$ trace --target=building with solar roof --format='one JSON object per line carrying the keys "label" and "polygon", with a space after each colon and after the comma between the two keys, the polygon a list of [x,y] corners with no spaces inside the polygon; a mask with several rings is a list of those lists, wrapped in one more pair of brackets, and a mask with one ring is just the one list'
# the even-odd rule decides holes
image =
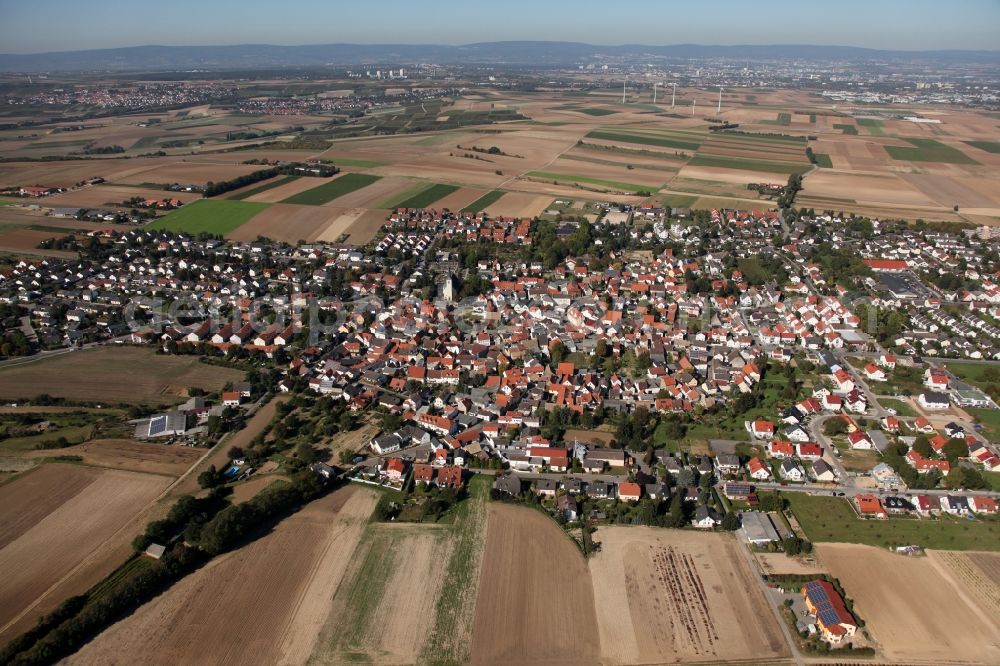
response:
{"label": "building with solar roof", "polygon": [[139,421],[136,426],[135,438],[147,439],[179,435],[183,435],[187,429],[187,416],[181,412],[175,411],[156,415],[146,420]]}
{"label": "building with solar roof", "polygon": [[831,643],[840,643],[843,639],[852,637],[857,630],[857,623],[853,616],[847,609],[843,599],[836,589],[830,582],[818,579],[806,583],[803,592],[807,608],[817,619],[817,625],[820,629],[824,638]]}

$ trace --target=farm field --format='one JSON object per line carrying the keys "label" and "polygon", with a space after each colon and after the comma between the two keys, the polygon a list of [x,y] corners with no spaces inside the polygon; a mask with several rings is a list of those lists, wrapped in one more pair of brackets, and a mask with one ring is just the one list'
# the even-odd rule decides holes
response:
{"label": "farm field", "polygon": [[93,439],[81,444],[64,448],[22,452],[17,454],[23,458],[40,459],[55,456],[79,456],[84,464],[99,467],[103,467],[177,477],[184,473],[204,454],[206,450],[179,445],[172,445],[123,439]]}
{"label": "farm field", "polygon": [[636,193],[646,191],[646,192],[658,189],[659,187],[625,182],[612,181],[598,178],[568,174],[538,171],[532,171],[525,175],[538,179],[550,180],[558,182],[575,183],[579,183],[585,185],[592,185],[597,187]]}
{"label": "farm field", "polygon": [[[597,619],[594,606],[594,595],[586,563],[577,547],[554,521],[535,509],[492,502],[489,507],[489,523],[473,632],[471,664],[515,663],[520,664],[598,664],[600,652]],[[557,617],[560,631],[546,632],[544,640],[539,640],[539,628],[548,625]]]}
{"label": "farm field", "polygon": [[[241,381],[244,372],[201,363],[196,357],[155,355],[152,350],[133,347],[99,347],[80,351],[69,352],[40,360],[0,367],[0,399],[7,400],[30,398],[42,393],[77,401],[140,404],[179,403],[186,399],[188,387],[195,386],[211,391],[219,390],[227,381]],[[137,375],[135,367],[143,367],[143,373]]]}
{"label": "farm field", "polygon": [[847,544],[818,544],[817,557],[841,583],[885,658],[894,662],[914,661],[940,663],[993,664],[1000,662],[1000,630],[994,610],[984,607],[954,580],[948,564],[939,565],[940,556],[934,553],[926,557],[908,557],[870,546]]}
{"label": "farm field", "polygon": [[258,185],[253,185],[249,187],[240,189],[235,192],[225,196],[225,198],[233,200],[244,200],[256,195],[293,182],[301,178],[292,174],[287,176],[277,177]]}
{"label": "farm field", "polygon": [[908,138],[905,140],[914,145],[911,147],[885,146],[885,149],[893,159],[927,162],[935,162],[955,164],[977,164],[977,162],[957,149],[933,139]]}
{"label": "farm field", "polygon": [[789,502],[791,509],[809,540],[813,542],[843,542],[885,547],[915,544],[928,548],[947,550],[1000,550],[1000,521],[995,516],[971,521],[944,516],[934,520],[921,520],[906,518],[892,518],[888,520],[863,520],[858,517],[845,498],[814,496],[798,492],[790,492],[783,495]]}
{"label": "farm field", "polygon": [[41,466],[0,487],[0,566],[5,572],[0,588],[0,635],[4,633],[43,598],[49,588],[65,577],[73,575],[76,568],[95,555],[102,545],[168,486],[171,478],[163,476],[51,463]]}
{"label": "farm field", "polygon": [[635,527],[600,527],[594,536],[602,547],[590,562],[603,664],[670,663],[682,661],[779,660],[790,655],[780,628],[738,543],[732,535]]}
{"label": "farm field", "polygon": [[44,203],[53,207],[103,208],[120,204],[124,201],[136,197],[159,200],[166,199],[177,199],[185,203],[195,201],[202,198],[200,193],[180,192],[172,192],[160,189],[146,188],[118,185],[95,185],[48,197]]}
{"label": "farm field", "polygon": [[217,234],[227,234],[233,231],[259,213],[268,208],[269,204],[223,199],[202,199],[173,212],[163,218],[152,223],[148,228],[178,232],[195,235],[202,232]]}
{"label": "farm field", "polygon": [[462,210],[477,212],[488,210],[490,206],[500,199],[505,193],[503,190],[492,190],[479,198],[463,207]]}
{"label": "farm field", "polygon": [[294,195],[283,200],[283,203],[310,205],[323,205],[339,197],[372,184],[381,177],[366,174],[352,173],[346,173],[325,183]]}
{"label": "farm field", "polygon": [[187,577],[125,619],[111,627],[65,662],[69,664],[131,664],[137,651],[146,654],[144,661],[153,664],[207,663],[262,663],[305,664],[331,608],[331,603],[378,496],[371,491],[351,486],[341,489],[311,503],[279,523],[273,531],[242,548],[222,556]]}
{"label": "farm field", "polygon": [[459,186],[443,184],[427,184],[408,197],[401,200],[392,206],[394,208],[427,208],[439,200],[447,197],[458,190]]}
{"label": "farm field", "polygon": [[494,202],[482,209],[492,216],[505,216],[521,218],[526,217],[530,218],[536,216],[552,202],[552,195],[518,192],[507,192]]}
{"label": "farm field", "polygon": [[348,567],[342,584],[334,597],[332,610],[310,661],[315,664],[335,664],[358,661],[376,664],[415,664],[421,654],[434,618],[435,605],[444,581],[443,562],[447,562],[451,553],[450,532],[445,526],[407,524],[374,523],[369,526]]}
{"label": "farm field", "polygon": [[253,241],[262,236],[277,241],[294,244],[300,240],[311,242],[321,236],[326,228],[338,218],[338,211],[327,207],[279,203],[275,204],[254,204],[266,207],[244,223],[226,234],[227,238],[240,241]]}

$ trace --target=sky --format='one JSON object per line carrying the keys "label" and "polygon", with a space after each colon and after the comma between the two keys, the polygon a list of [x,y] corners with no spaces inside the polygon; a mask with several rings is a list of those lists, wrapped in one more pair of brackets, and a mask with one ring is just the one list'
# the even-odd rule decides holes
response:
{"label": "sky", "polygon": [[683,0],[502,0],[496,3],[471,0],[376,0],[367,2],[334,0],[47,0],[0,0],[0,53],[30,53],[145,45],[218,45],[260,43],[287,45],[347,42],[356,43],[459,44],[487,41],[518,40],[580,41],[595,44],[825,44],[911,50],[950,49],[1000,49],[1000,0],[795,0]]}

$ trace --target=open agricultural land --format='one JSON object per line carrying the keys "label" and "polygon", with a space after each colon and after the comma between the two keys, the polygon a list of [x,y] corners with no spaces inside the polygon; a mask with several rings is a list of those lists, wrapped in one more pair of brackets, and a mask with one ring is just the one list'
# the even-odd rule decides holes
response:
{"label": "open agricultural land", "polygon": [[[0,142],[12,155],[35,156],[48,150],[65,158],[79,142],[124,140],[125,153],[104,158],[0,164],[0,185],[33,183],[69,187],[96,176],[105,181],[48,198],[44,206],[103,206],[135,196],[156,196],[172,183],[202,185],[246,175],[260,168],[252,160],[325,160],[349,171],[330,180],[282,175],[223,195],[227,201],[336,207],[383,217],[395,206],[482,210],[494,215],[535,217],[556,197],[581,195],[630,203],[683,201],[694,207],[769,205],[746,186],[752,183],[783,184],[790,174],[804,175],[799,206],[885,217],[989,223],[1000,217],[1000,153],[996,152],[989,119],[974,111],[949,108],[921,108],[918,113],[941,122],[931,125],[902,121],[904,110],[840,105],[833,112],[823,98],[807,92],[756,93],[726,92],[717,120],[737,126],[729,131],[710,131],[714,123],[686,112],[692,101],[715,100],[708,90],[683,89],[678,109],[650,104],[647,92],[626,105],[597,90],[586,96],[608,105],[592,106],[565,92],[483,92],[380,112],[336,131],[321,128],[322,118],[314,116],[290,118],[309,138],[293,149],[295,133],[281,134],[283,119],[245,116],[206,104],[186,115],[171,111],[147,128],[116,119],[56,141]],[[251,239],[244,225],[264,210],[218,202],[212,209],[200,202],[186,214],[183,209],[154,224],[159,228],[220,233],[241,241]],[[368,227],[326,232],[314,214],[300,208],[275,212],[278,222],[263,218],[253,227],[269,237],[287,242],[343,239],[359,245],[372,237]],[[45,238],[20,230],[0,246],[30,250]],[[277,132],[253,143],[224,140],[248,131]],[[198,195],[181,191],[175,196],[188,204]],[[161,148],[164,155],[146,156],[140,148]],[[388,133],[418,126],[419,133]]]}
{"label": "open agricultural land", "polygon": [[61,464],[45,464],[0,487],[0,565],[6,573],[0,588],[0,635],[8,635],[7,630],[44,597],[47,591],[65,577],[74,575],[78,567],[86,568],[87,560],[98,555],[98,550],[170,484],[171,478],[165,476]]}
{"label": "open agricultural land", "polygon": [[969,584],[985,585],[996,595],[996,554],[984,555],[988,574],[975,563],[971,581],[961,572],[967,561],[956,561],[948,554],[931,552],[927,557],[909,557],[871,546],[844,544],[821,544],[817,547],[818,558],[832,575],[840,581],[884,657],[896,663],[938,663],[993,664],[1000,662],[1000,624],[997,620],[995,603],[985,603]]}
{"label": "open agricultural land", "polygon": [[[9,400],[34,397],[43,394],[77,401],[134,404],[178,403],[186,399],[188,388],[197,387],[210,391],[218,390],[228,381],[242,381],[244,372],[203,364],[195,357],[155,355],[152,350],[130,347],[102,347],[63,353],[48,358],[22,361],[0,367],[0,399]],[[144,371],[137,374],[136,367],[141,367]]]}
{"label": "open agricultural land", "polygon": [[[472,664],[514,663],[523,664],[600,664],[600,639],[592,589],[586,563],[578,548],[548,516],[531,508],[494,503],[489,506],[489,524],[475,616],[472,647]],[[541,640],[538,629],[549,624],[553,618],[559,618],[560,630],[546,634]]]}
{"label": "open agricultural land", "polygon": [[639,527],[600,527],[593,538],[602,545],[590,563],[600,640],[600,654],[604,663],[625,664],[694,661],[721,661],[733,659],[776,660],[789,656],[781,630],[743,551],[744,546],[731,535],[709,534]]}
{"label": "open agricultural land", "polygon": [[273,531],[239,550],[223,555],[185,578],[127,618],[114,625],[68,660],[69,664],[131,664],[137,651],[147,653],[146,662],[157,664],[198,663],[304,663],[330,610],[331,602],[378,497],[366,488],[346,487],[317,500],[278,524]]}

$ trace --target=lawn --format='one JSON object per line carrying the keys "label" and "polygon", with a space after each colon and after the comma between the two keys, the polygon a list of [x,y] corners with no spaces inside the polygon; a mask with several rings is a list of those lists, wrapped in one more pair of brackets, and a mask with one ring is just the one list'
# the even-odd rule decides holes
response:
{"label": "lawn", "polygon": [[857,118],[856,121],[858,125],[867,128],[872,136],[883,136],[884,132],[882,131],[883,123],[881,120],[869,118]]}
{"label": "lawn", "polygon": [[727,168],[776,173],[790,174],[794,173],[803,174],[811,169],[811,164],[800,164],[781,162],[714,155],[708,155],[698,154],[688,162],[688,166],[697,166]]}
{"label": "lawn", "polygon": [[639,134],[617,131],[610,131],[596,130],[588,133],[585,137],[589,138],[610,141],[616,141],[637,144],[691,150],[697,150],[702,144],[689,141]]}
{"label": "lawn", "polygon": [[959,164],[979,164],[957,149],[932,139],[905,139],[914,146],[885,146],[885,150],[896,160],[920,161]]}
{"label": "lawn", "polygon": [[983,424],[983,433],[992,443],[1000,443],[1000,410],[993,409],[971,408],[965,410],[979,422]]}
{"label": "lawn", "polygon": [[1000,368],[984,364],[955,362],[950,360],[945,362],[946,369],[954,374],[964,381],[973,385],[981,389],[985,389],[990,383],[1000,383]]}
{"label": "lawn", "polygon": [[569,174],[562,174],[540,171],[532,171],[527,174],[528,176],[550,180],[557,180],[587,184],[591,184],[616,189],[635,192],[646,192],[658,190],[658,186],[643,185],[606,180]]}
{"label": "lawn", "polygon": [[271,205],[266,203],[214,199],[210,200],[205,199],[196,201],[181,208],[152,223],[148,228],[156,230],[163,230],[193,234],[204,232],[223,235],[234,230]]}
{"label": "lawn", "polygon": [[841,130],[845,135],[857,135],[858,131],[856,126],[848,124],[834,124],[832,128]]}
{"label": "lawn", "polygon": [[233,196],[229,197],[229,200],[242,200],[260,193],[280,186],[298,179],[300,176],[290,175],[281,178],[277,178],[266,183],[258,186],[238,193]]}
{"label": "lawn", "polygon": [[614,110],[601,108],[583,108],[579,109],[576,109],[576,111],[592,116],[602,116],[611,115],[619,112]]}
{"label": "lawn", "polygon": [[963,141],[968,145],[972,146],[991,153],[1000,153],[1000,142],[996,141],[986,141],[978,140],[976,141]]}
{"label": "lawn", "polygon": [[906,403],[900,400],[889,398],[879,398],[878,402],[883,408],[895,410],[898,416],[911,417],[917,416],[913,409]]}
{"label": "lawn", "polygon": [[989,485],[993,491],[1000,492],[1000,472],[983,472],[982,475],[984,479]]}
{"label": "lawn", "polygon": [[944,516],[935,520],[930,519],[892,518],[888,520],[864,520],[858,517],[846,498],[813,496],[800,492],[783,493],[808,539],[813,542],[843,542],[885,547],[914,544],[929,548],[944,550],[1000,550],[1000,520],[996,517],[973,520],[960,519]]}
{"label": "lawn", "polygon": [[421,191],[399,202],[395,207],[400,208],[424,208],[458,190],[458,186],[443,184],[434,184],[428,186]]}
{"label": "lawn", "polygon": [[506,192],[502,190],[493,190],[463,208],[464,211],[479,212],[488,209],[488,207],[500,199]]}
{"label": "lawn", "polygon": [[367,186],[379,180],[382,177],[365,174],[349,173],[329,181],[317,187],[305,191],[284,199],[281,203],[312,205],[322,205],[339,197]]}

